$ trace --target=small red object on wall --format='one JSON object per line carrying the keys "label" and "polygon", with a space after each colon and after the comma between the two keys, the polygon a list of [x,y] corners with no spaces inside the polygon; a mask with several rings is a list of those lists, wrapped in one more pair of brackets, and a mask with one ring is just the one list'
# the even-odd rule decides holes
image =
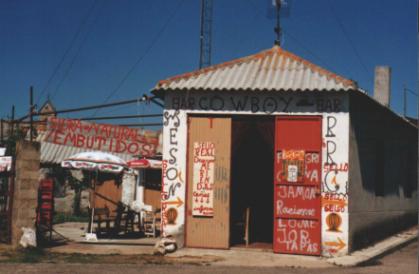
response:
{"label": "small red object on wall", "polygon": [[53,193],[54,189],[54,183],[52,179],[44,179],[40,181],[38,192],[38,197],[37,220],[37,225],[38,231],[48,232],[51,240],[52,233],[52,229],[54,209],[54,197]]}

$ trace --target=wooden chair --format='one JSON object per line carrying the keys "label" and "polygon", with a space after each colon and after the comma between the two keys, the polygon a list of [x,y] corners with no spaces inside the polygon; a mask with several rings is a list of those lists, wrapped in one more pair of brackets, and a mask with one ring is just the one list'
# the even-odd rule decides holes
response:
{"label": "wooden chair", "polygon": [[148,237],[157,237],[161,232],[161,211],[162,210],[158,209],[154,211],[146,211],[144,212],[143,223],[144,235]]}
{"label": "wooden chair", "polygon": [[[103,233],[103,232],[108,233],[110,230],[110,223],[115,220],[110,215],[110,210],[106,207],[104,208],[95,208],[94,210],[93,223],[97,223],[96,233],[99,235]],[[89,221],[88,231],[90,231],[92,225]],[[105,224],[106,231],[103,231],[102,224]],[[89,208],[89,216],[91,216],[92,210],[93,209]]]}
{"label": "wooden chair", "polygon": [[156,235],[156,233],[155,216],[153,211],[144,211],[143,223],[144,229],[144,235],[148,237],[155,237]]}
{"label": "wooden chair", "polygon": [[136,214],[134,211],[128,210],[126,206],[119,202],[117,206],[116,212],[116,216],[114,222],[114,226],[112,230],[113,235],[115,236],[119,234],[122,230],[124,233],[133,232],[134,232],[135,226],[135,218]]}

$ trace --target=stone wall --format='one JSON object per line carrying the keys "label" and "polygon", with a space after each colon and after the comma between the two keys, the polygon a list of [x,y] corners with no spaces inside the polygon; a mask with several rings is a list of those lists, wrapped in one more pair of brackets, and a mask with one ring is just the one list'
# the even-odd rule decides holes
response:
{"label": "stone wall", "polygon": [[19,242],[22,235],[21,227],[26,227],[35,229],[36,213],[39,178],[40,160],[40,147],[39,143],[24,141],[19,141],[16,146],[16,164],[15,169],[16,173],[14,189],[12,216],[12,245],[16,248],[19,244]]}
{"label": "stone wall", "polygon": [[[54,198],[55,206],[55,213],[64,213],[62,214],[72,215],[74,212],[74,200],[75,192],[73,189],[67,188],[64,197],[56,197]],[[82,213],[87,213],[88,211],[89,199],[89,190],[83,190],[81,194],[80,209]]]}

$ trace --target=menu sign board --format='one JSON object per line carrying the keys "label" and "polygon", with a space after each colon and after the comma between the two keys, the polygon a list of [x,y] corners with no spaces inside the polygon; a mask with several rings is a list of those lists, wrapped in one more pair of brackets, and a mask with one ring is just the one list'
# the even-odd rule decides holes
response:
{"label": "menu sign board", "polygon": [[213,216],[214,212],[213,205],[214,194],[213,193],[215,166],[215,144],[211,142],[195,142],[193,148],[193,186],[192,209],[192,216]]}

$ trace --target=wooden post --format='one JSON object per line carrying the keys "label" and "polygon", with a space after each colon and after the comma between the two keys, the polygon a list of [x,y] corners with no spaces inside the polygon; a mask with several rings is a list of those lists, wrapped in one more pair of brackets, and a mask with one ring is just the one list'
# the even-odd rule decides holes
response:
{"label": "wooden post", "polygon": [[244,238],[246,247],[248,247],[249,243],[249,230],[250,214],[250,208],[246,208],[245,219],[245,236]]}

